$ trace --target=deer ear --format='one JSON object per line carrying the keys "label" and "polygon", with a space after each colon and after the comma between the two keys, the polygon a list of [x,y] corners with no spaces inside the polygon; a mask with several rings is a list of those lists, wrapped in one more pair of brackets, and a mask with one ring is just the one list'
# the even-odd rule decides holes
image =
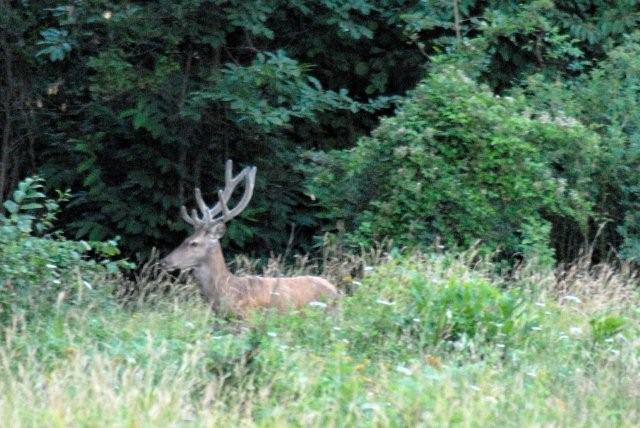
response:
{"label": "deer ear", "polygon": [[221,239],[224,235],[226,231],[226,227],[224,223],[220,223],[210,228],[207,234],[208,235],[210,239]]}

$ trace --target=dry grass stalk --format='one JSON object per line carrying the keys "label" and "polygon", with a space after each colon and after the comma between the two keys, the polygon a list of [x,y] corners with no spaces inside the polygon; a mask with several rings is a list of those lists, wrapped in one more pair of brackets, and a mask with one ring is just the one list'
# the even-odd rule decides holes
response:
{"label": "dry grass stalk", "polygon": [[573,263],[560,266],[555,273],[556,280],[549,292],[562,303],[566,301],[575,301],[596,310],[621,308],[638,301],[640,291],[637,270],[628,262],[592,264],[589,255],[586,254]]}

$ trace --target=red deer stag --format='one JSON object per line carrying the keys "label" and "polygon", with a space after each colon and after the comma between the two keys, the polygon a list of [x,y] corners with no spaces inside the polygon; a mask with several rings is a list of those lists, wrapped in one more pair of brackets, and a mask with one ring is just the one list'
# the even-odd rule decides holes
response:
{"label": "red deer stag", "polygon": [[[292,307],[301,307],[313,301],[324,299],[334,300],[337,296],[336,287],[326,280],[317,276],[278,277],[236,276],[229,271],[225,263],[220,242],[226,230],[225,224],[244,210],[252,197],[257,169],[253,167],[246,167],[236,177],[232,176],[232,160],[226,162],[225,181],[225,189],[218,191],[218,201],[211,209],[206,205],[198,188],[194,189],[196,200],[200,213],[200,217],[194,208],[189,215],[185,207],[181,207],[182,218],[196,229],[193,234],[161,261],[161,265],[167,270],[191,270],[200,284],[203,295],[215,310],[234,313],[242,318],[251,308],[272,307],[280,310]],[[244,180],[245,189],[242,198],[234,208],[230,210],[227,205],[237,185]]]}

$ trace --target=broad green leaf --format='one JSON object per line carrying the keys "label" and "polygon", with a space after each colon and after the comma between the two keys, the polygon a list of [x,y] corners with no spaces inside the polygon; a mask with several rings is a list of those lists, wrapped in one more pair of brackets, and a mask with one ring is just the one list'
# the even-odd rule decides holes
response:
{"label": "broad green leaf", "polygon": [[11,200],[8,200],[3,203],[4,208],[10,213],[12,214],[16,214],[19,210],[19,205],[15,203],[15,202]]}

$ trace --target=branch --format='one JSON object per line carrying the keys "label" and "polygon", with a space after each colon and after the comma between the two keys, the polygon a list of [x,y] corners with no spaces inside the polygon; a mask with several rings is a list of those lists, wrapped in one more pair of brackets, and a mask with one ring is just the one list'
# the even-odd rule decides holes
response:
{"label": "branch", "polygon": [[457,42],[460,43],[461,39],[461,24],[459,8],[459,0],[453,0],[454,25],[456,37]]}

